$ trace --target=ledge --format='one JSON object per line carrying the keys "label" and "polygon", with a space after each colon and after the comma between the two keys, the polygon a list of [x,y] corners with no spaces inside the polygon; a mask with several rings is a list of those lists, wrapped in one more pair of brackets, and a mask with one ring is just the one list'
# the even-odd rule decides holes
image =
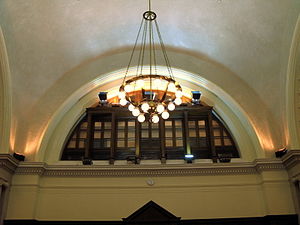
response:
{"label": "ledge", "polygon": [[125,165],[119,166],[113,165],[109,166],[91,165],[49,165],[45,163],[23,162],[20,163],[15,173],[21,175],[34,175],[53,176],[86,177],[121,177],[144,176],[191,176],[216,175],[249,174],[255,174],[263,172],[261,171],[278,170],[286,170],[280,159],[269,159],[267,160],[257,160],[251,163],[198,163],[192,164],[170,165]]}
{"label": "ledge", "polygon": [[5,170],[11,174],[14,174],[17,167],[18,167],[19,161],[9,154],[0,154],[0,169],[4,169]]}

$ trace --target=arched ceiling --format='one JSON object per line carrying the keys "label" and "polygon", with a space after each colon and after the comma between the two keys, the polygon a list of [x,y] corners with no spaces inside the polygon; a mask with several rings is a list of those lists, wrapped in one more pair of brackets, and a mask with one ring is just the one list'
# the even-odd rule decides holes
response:
{"label": "arched ceiling", "polygon": [[[230,84],[226,76],[219,78],[225,82],[218,84],[238,101],[244,98],[248,101],[260,101],[265,105],[265,110],[270,112],[274,120],[275,128],[281,129],[280,125],[284,111],[286,72],[290,47],[296,22],[300,11],[300,0],[295,0],[152,0],[152,8],[158,15],[158,20],[164,41],[171,52],[170,56],[171,64],[180,69],[184,67],[200,74],[204,72],[199,69],[195,62],[183,60],[175,66],[172,62],[178,60],[173,52],[179,52],[206,60],[216,64],[225,69],[238,78],[243,86],[247,86],[252,93],[258,99],[248,99],[249,93],[230,93],[230,87],[237,86],[241,83]],[[28,0],[0,0],[0,22],[6,43],[11,71],[13,108],[14,117],[19,119],[19,128],[24,129],[27,125],[21,123],[32,109],[50,90],[63,80],[69,72],[96,58],[109,56],[126,52],[132,48],[140,21],[142,13],[147,10],[147,0]],[[127,61],[123,60],[119,61],[107,60],[107,72],[126,67]],[[51,91],[54,99],[63,96],[67,97],[68,93],[60,89],[55,94]],[[69,84],[75,91],[80,80],[75,80],[71,78]]]}

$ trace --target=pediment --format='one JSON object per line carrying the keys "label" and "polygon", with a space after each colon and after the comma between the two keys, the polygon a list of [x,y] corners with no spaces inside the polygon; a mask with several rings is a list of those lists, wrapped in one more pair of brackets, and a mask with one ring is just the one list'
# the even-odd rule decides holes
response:
{"label": "pediment", "polygon": [[154,202],[153,201],[149,201],[148,203],[143,206],[135,212],[126,218],[123,218],[123,221],[128,222],[152,222],[179,221],[181,217],[177,217],[160,206]]}

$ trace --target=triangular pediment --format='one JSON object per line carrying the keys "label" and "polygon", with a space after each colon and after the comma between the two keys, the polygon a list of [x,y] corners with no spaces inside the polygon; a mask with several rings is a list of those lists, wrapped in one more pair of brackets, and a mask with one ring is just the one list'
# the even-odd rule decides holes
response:
{"label": "triangular pediment", "polygon": [[148,203],[143,206],[135,212],[126,218],[123,218],[124,221],[129,222],[153,222],[172,221],[179,221],[181,217],[177,217],[160,206],[154,202],[153,201],[149,201]]}

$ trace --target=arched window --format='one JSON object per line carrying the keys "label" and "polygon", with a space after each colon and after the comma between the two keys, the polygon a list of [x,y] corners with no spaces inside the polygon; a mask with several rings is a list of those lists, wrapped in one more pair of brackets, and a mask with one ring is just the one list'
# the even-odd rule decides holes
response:
{"label": "arched window", "polygon": [[163,162],[168,159],[184,159],[186,154],[193,155],[195,159],[213,159],[214,162],[227,160],[231,158],[239,158],[239,154],[233,139],[224,125],[213,112],[212,107],[201,104],[195,105],[186,105],[175,108],[177,109],[170,113],[170,118],[166,120],[161,120],[157,124],[146,121],[140,124],[127,108],[111,105],[106,105],[88,108],[85,115],[78,123],[71,133],[65,144],[61,160],[81,160],[85,158],[96,160],[109,160],[112,164],[114,160],[130,160],[134,159],[135,161],[151,159],[159,159]]}

